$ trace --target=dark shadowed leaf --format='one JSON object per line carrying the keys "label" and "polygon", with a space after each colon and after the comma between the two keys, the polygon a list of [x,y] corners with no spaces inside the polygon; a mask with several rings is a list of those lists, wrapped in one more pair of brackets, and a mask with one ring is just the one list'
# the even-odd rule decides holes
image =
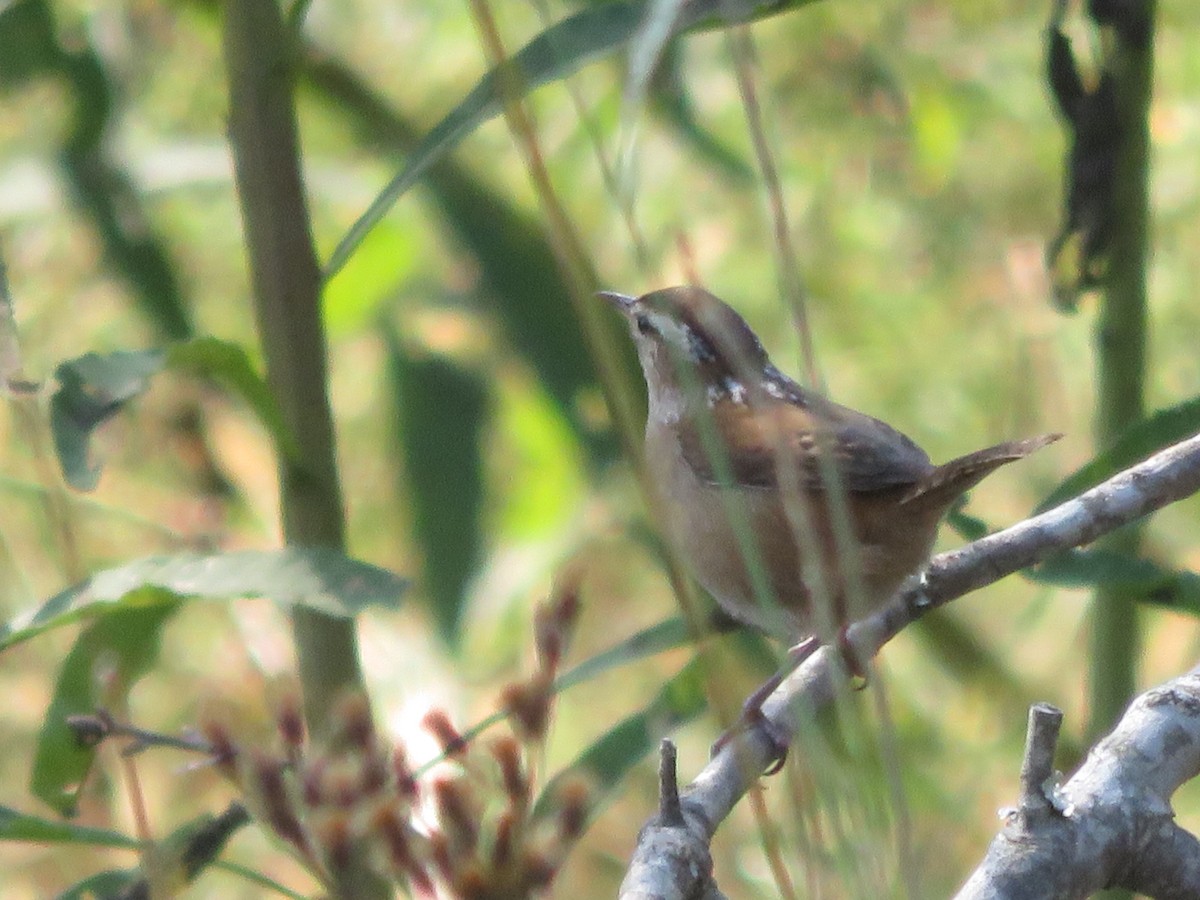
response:
{"label": "dark shadowed leaf", "polygon": [[229,599],[239,597],[264,597],[288,605],[299,605],[336,616],[351,617],[372,604],[395,609],[409,582],[394,573],[325,548],[288,548],[276,551],[240,551],[213,555],[187,554],[148,557],[95,574],[82,583],[52,597],[41,606],[0,626],[0,651],[49,630],[126,608],[156,605],[182,599]]}
{"label": "dark shadowed leaf", "polygon": [[[154,220],[146,206],[138,185],[114,152],[109,139],[122,106],[121,86],[110,73],[105,49],[92,43],[98,36],[87,30],[72,32],[66,24],[60,29],[53,21],[48,39],[58,49],[55,74],[64,92],[69,114],[59,153],[61,171],[76,209],[83,215],[101,245],[107,265],[129,286],[138,308],[166,340],[180,340],[192,337],[194,326],[184,290]],[[45,0],[43,4],[53,15],[58,5]]]}
{"label": "dark shadowed leaf", "polygon": [[51,71],[59,65],[60,55],[54,39],[54,26],[48,5],[38,0],[18,0],[0,7],[0,46],[5,50],[0,55],[0,86],[16,86],[32,77]]}
{"label": "dark shadowed leaf", "polygon": [[1035,512],[1042,512],[1078,495],[1165,447],[1200,433],[1200,396],[1157,412],[1126,430],[1113,444],[1061,482],[1037,508]]}
{"label": "dark shadowed leaf", "polygon": [[205,813],[177,828],[165,838],[155,843],[148,853],[149,860],[142,865],[145,871],[154,871],[158,877],[165,877],[168,884],[189,884],[203,871],[213,864],[233,835],[252,820],[245,806],[238,802],[233,802],[219,815]]}
{"label": "dark shadowed leaf", "polygon": [[755,173],[747,161],[704,126],[694,103],[686,81],[680,44],[676,42],[667,45],[653,79],[649,100],[653,108],[675,132],[688,148],[726,177],[737,184],[748,185],[754,183]]}
{"label": "dark shadowed leaf", "polygon": [[123,409],[125,405],[148,389],[152,377],[165,368],[173,368],[220,383],[247,403],[273,439],[278,454],[283,458],[295,460],[299,451],[264,380],[255,370],[242,346],[208,336],[171,345],[165,350],[119,351],[101,355],[92,353],[60,364],[55,373],[59,385],[51,400],[51,424],[56,450],[66,480],[74,489],[86,491],[95,489],[102,467],[91,459],[90,443],[93,432]]}
{"label": "dark shadowed leaf", "polygon": [[120,351],[104,355],[92,353],[60,364],[56,370],[57,388],[51,400],[50,417],[56,450],[65,479],[74,488],[85,491],[95,489],[102,467],[90,460],[90,440],[94,430],[117,414],[127,402],[144,392],[149,387],[149,379],[162,368],[165,357],[161,350],[144,351]]}
{"label": "dark shadowed leaf", "polygon": [[1121,588],[1139,601],[1200,617],[1200,575],[1186,570],[1174,570],[1147,559],[1136,558],[1105,550],[1091,549],[1071,551],[1057,555],[1026,571],[1026,575],[1033,580],[1053,585],[1077,588],[1103,586]]}
{"label": "dark shadowed leaf", "polygon": [[968,514],[964,511],[968,500],[965,496],[958,499],[947,515],[946,522],[954,531],[967,541],[977,541],[991,532],[990,526],[980,518]]}
{"label": "dark shadowed leaf", "polygon": [[443,356],[411,357],[392,330],[386,329],[391,379],[396,400],[398,431],[403,456],[405,484],[401,492],[410,499],[415,535],[424,556],[424,589],[440,634],[450,646],[458,646],[466,590],[478,566],[482,548],[481,515],[484,487],[481,440],[488,413],[488,390],[482,378]]}
{"label": "dark shadowed leaf", "polygon": [[[75,815],[78,794],[94,760],[95,748],[81,746],[67,724],[67,716],[93,713],[98,706],[121,700],[154,663],[158,656],[160,630],[178,608],[178,601],[168,600],[160,603],[119,609],[97,620],[80,636],[60,667],[53,697],[43,719],[36,748],[31,778],[31,792],[64,816]],[[104,672],[105,689],[98,687],[101,668]]]}

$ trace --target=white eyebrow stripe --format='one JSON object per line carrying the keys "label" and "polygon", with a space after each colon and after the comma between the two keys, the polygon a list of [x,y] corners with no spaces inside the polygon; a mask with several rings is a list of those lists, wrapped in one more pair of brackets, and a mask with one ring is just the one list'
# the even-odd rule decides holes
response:
{"label": "white eyebrow stripe", "polygon": [[654,311],[647,311],[643,314],[649,319],[650,323],[662,338],[682,350],[688,350],[690,345],[690,333],[688,329],[671,317]]}

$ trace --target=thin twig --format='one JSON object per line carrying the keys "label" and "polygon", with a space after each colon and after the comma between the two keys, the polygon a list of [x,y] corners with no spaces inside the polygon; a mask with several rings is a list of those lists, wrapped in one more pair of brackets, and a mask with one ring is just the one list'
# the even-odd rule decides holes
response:
{"label": "thin twig", "polygon": [[820,390],[822,386],[807,310],[807,301],[802,276],[792,243],[791,229],[777,165],[765,132],[764,118],[753,73],[754,47],[748,26],[734,26],[727,30],[736,75],[749,130],[769,203],[780,285],[801,341],[801,355],[808,386]]}
{"label": "thin twig", "polygon": [[196,735],[175,736],[151,731],[126,722],[117,721],[107,710],[100,708],[94,714],[67,716],[66,723],[81,746],[93,747],[110,738],[127,738],[133,742],[121,750],[122,756],[132,756],[155,747],[161,747],[187,751],[212,756],[216,755],[216,750],[210,742]]}
{"label": "thin twig", "polygon": [[660,797],[659,820],[660,824],[672,827],[684,826],[684,818],[681,810],[677,778],[677,750],[674,742],[669,739],[663,739],[660,745],[659,791]]}
{"label": "thin twig", "polygon": [[1053,763],[1063,716],[1063,712],[1050,704],[1040,703],[1030,707],[1025,752],[1020,777],[1022,791],[1021,810],[1025,816],[1034,816],[1055,809],[1048,792],[1054,789],[1053,779],[1054,775]]}

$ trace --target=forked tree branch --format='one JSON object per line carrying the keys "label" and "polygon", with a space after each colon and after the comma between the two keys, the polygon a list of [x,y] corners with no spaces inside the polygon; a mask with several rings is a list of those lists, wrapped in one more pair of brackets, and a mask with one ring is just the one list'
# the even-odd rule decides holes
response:
{"label": "forked tree branch", "polygon": [[1200,773],[1200,672],[1198,668],[1137,698],[1111,733],[1094,748],[1076,774],[1065,785],[1057,786],[1045,761],[1052,759],[1058,729],[1041,727],[1047,715],[1062,717],[1053,707],[1037,706],[1031,714],[1020,807],[1004,813],[1004,826],[981,863],[957,896],[957,900],[1066,900],[1084,898],[1103,888],[1120,887],[1163,900],[1200,897],[1200,841],[1174,823],[1170,798],[1183,783]]}
{"label": "forked tree branch", "polygon": [[[868,660],[890,639],[922,615],[968,593],[1059,553],[1082,545],[1200,490],[1200,438],[1199,434],[1159,452],[1070,501],[964,547],[933,558],[922,580],[911,580],[884,609],[851,626],[846,636],[858,657]],[[708,843],[720,824],[775,756],[774,738],[794,735],[797,724],[834,699],[841,666],[829,647],[822,647],[790,675],[761,707],[771,729],[741,730],[681,793],[684,825],[659,825],[655,818],[643,828],[619,895],[625,900],[698,897],[711,886],[711,872],[697,870],[694,860],[708,857]],[[670,844],[692,864],[669,865],[661,839],[663,830],[670,830]],[[692,872],[692,883],[671,882],[664,873]]]}

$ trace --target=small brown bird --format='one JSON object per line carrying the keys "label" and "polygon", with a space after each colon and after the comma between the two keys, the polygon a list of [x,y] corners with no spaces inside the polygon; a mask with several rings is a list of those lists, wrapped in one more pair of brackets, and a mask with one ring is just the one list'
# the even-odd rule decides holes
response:
{"label": "small brown bird", "polygon": [[[886,604],[906,578],[928,562],[941,519],[960,496],[999,466],[1024,457],[1059,438],[1059,434],[1003,443],[936,466],[912,440],[882,421],[834,403],[794,382],[773,366],[760,341],[739,314],[703,288],[682,285],[635,298],[609,292],[600,294],[627,317],[648,387],[649,408],[645,434],[646,466],[657,491],[669,538],[701,584],[730,616],[794,643],[813,637],[818,622],[814,615],[815,586],[822,585],[836,627],[842,627]],[[834,478],[844,492],[844,510],[858,552],[847,554],[838,537],[829,489]],[[792,526],[798,516],[810,523],[807,536]]]}

